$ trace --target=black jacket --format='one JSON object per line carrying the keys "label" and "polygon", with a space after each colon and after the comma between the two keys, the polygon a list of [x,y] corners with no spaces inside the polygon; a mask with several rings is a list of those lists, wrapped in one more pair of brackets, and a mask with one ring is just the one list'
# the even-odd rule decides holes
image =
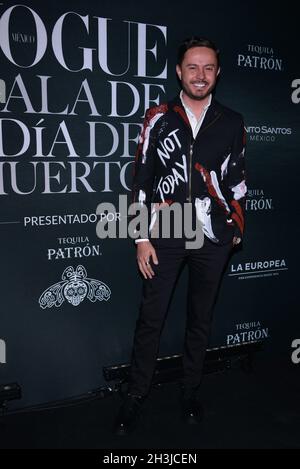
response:
{"label": "black jacket", "polygon": [[135,170],[133,182],[133,200],[147,205],[150,212],[152,207],[152,222],[151,226],[153,230],[154,202],[156,207],[164,202],[170,205],[176,201],[180,204],[191,203],[194,208],[195,214],[202,223],[204,234],[212,241],[218,244],[224,244],[230,242],[234,236],[242,237],[244,229],[244,211],[246,190],[244,161],[245,141],[245,133],[242,115],[222,105],[213,99],[207,111],[201,127],[195,139],[179,95],[175,100],[149,109],[146,113],[135,162]]}

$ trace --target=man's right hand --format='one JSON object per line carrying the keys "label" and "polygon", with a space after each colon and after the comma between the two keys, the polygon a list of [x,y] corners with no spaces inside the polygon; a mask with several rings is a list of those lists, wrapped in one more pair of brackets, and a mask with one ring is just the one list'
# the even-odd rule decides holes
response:
{"label": "man's right hand", "polygon": [[158,261],[155,249],[154,248],[150,241],[142,241],[137,244],[137,260],[139,268],[141,272],[145,279],[149,278],[151,279],[155,275],[150,263],[150,259],[152,258],[153,263],[158,266]]}

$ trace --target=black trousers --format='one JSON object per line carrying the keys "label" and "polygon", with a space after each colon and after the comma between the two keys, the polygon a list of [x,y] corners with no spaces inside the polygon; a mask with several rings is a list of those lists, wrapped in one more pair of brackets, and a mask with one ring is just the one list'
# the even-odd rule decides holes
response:
{"label": "black trousers", "polygon": [[187,397],[198,392],[202,377],[203,364],[209,339],[213,308],[221,278],[232,248],[231,242],[222,246],[217,245],[205,238],[202,248],[189,250],[184,247],[156,248],[159,264],[156,266],[152,264],[155,275],[152,279],[144,280],[140,310],[135,331],[129,385],[129,393],[139,395],[146,396],[149,392],[157,358],[161,333],[176,280],[184,264],[187,263],[189,273],[186,326],[184,342],[183,363],[183,380],[184,396]]}

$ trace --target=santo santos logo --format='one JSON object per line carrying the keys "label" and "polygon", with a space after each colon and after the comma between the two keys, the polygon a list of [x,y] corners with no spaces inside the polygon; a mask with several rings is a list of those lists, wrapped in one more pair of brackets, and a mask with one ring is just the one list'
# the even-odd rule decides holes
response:
{"label": "santo santos logo", "polygon": [[60,307],[65,300],[74,306],[78,306],[83,301],[87,298],[92,302],[101,301],[109,301],[111,294],[111,289],[104,283],[95,279],[88,278],[86,270],[82,265],[78,265],[76,270],[71,266],[67,267],[62,274],[62,281],[60,281],[46,289],[39,298],[39,303],[41,308]]}

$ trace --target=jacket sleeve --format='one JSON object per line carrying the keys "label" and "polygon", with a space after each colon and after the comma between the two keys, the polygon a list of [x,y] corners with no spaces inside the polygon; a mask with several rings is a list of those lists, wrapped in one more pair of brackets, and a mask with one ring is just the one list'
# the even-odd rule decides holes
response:
{"label": "jacket sleeve", "polygon": [[230,207],[232,211],[231,216],[234,223],[234,235],[242,239],[244,231],[245,205],[246,195],[247,190],[245,172],[245,153],[246,135],[243,120],[241,119],[240,124],[236,132],[231,150],[231,153],[228,166],[228,182],[230,197]]}
{"label": "jacket sleeve", "polygon": [[[154,126],[159,116],[153,116],[153,109],[151,108],[146,112],[140,137],[135,159],[132,192],[132,197],[133,203],[136,203],[141,206],[141,209],[146,209],[145,211],[147,218],[147,225],[149,228],[151,215],[151,204],[154,186],[155,174],[155,152],[156,142]],[[140,239],[148,238],[148,231],[143,230],[143,235]],[[139,237],[135,240],[139,242]]]}

